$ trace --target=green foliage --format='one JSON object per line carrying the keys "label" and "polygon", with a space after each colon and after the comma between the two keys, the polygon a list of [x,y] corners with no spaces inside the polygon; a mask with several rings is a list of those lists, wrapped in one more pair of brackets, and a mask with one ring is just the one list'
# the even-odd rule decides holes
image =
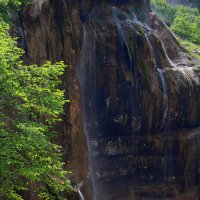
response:
{"label": "green foliage", "polygon": [[[51,143],[50,139],[54,133],[52,130],[55,123],[61,120],[59,115],[63,113],[63,105],[68,101],[64,99],[64,91],[58,89],[60,82],[60,76],[64,73],[65,66],[62,61],[55,64],[48,62],[39,67],[35,65],[25,66],[20,59],[23,51],[16,46],[16,41],[10,37],[8,32],[9,28],[3,17],[0,21],[0,109],[0,199],[9,200],[22,200],[21,192],[27,190],[31,184],[36,184],[35,194],[46,200],[63,199],[62,192],[67,189],[71,189],[70,183],[66,176],[68,172],[63,170],[63,164],[61,158],[61,151],[58,145]],[[1,9],[11,5],[20,6],[20,1],[1,0],[0,5]]]}
{"label": "green foliage", "polygon": [[[153,9],[170,27],[177,35],[180,39],[181,43],[190,51],[194,52],[198,55],[199,55],[200,45],[200,14],[197,8],[193,8],[185,6],[182,5],[178,6],[171,5],[166,2],[166,0],[151,0],[151,5]],[[200,0],[196,0],[198,4],[199,6],[200,4]]]}
{"label": "green foliage", "polygon": [[175,7],[167,3],[166,0],[151,0],[151,6],[154,11],[156,11],[156,13],[160,16],[163,21],[165,21],[165,23],[169,24],[169,25],[173,23],[175,17],[175,13],[176,11]]}
{"label": "green foliage", "polygon": [[[14,10],[12,11],[14,11],[19,9],[21,5],[27,4],[30,0],[1,0],[0,3],[0,5],[1,11],[5,12],[5,10],[10,11]],[[2,15],[2,12],[1,13]]]}
{"label": "green foliage", "polygon": [[17,11],[20,7],[21,6],[26,4],[31,0],[0,0],[0,18],[4,19],[3,20],[8,22],[9,20],[8,13],[15,11]]}
{"label": "green foliage", "polygon": [[200,14],[198,10],[194,8],[191,8],[183,6],[178,6],[177,9],[173,23],[171,26],[172,30],[179,35],[179,36],[197,44],[200,44]]}

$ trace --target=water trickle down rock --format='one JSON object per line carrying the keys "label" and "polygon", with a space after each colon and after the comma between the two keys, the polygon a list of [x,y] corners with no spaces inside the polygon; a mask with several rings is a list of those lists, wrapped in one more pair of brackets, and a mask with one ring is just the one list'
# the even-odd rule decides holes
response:
{"label": "water trickle down rock", "polygon": [[79,200],[84,200],[84,197],[80,190],[80,189],[77,190],[79,195]]}
{"label": "water trickle down rock", "polygon": [[18,30],[20,38],[20,45],[22,49],[24,49],[25,52],[27,48],[26,47],[26,43],[24,34],[23,29],[19,15],[19,13],[18,11],[16,15],[17,21]]}

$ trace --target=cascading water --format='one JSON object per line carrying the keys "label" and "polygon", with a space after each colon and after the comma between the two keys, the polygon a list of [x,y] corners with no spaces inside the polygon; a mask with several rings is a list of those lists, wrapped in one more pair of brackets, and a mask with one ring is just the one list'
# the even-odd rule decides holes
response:
{"label": "cascading water", "polygon": [[169,103],[168,99],[167,84],[166,79],[164,73],[165,73],[163,69],[157,68],[159,75],[162,85],[163,93],[163,103],[164,101],[163,105],[164,109],[163,120],[164,122],[167,118],[167,114],[169,105],[167,104]]}
{"label": "cascading water", "polygon": [[19,36],[21,48],[25,50],[26,51],[27,50],[26,45],[26,41],[23,30],[20,18],[19,16],[19,12],[18,11],[16,15],[18,27]]}
{"label": "cascading water", "polygon": [[[96,49],[95,48],[95,34],[92,29],[89,29],[88,25],[84,25],[84,32],[82,44],[80,60],[79,61],[77,70],[78,72],[78,76],[81,87],[81,92],[84,97],[83,108],[84,130],[87,136],[88,150],[90,163],[91,171],[93,171],[94,160],[93,159],[92,153],[93,153],[91,145],[92,141],[89,134],[92,131],[97,134],[97,131],[94,124],[96,120],[95,117],[95,112],[93,112],[94,106],[94,102],[92,102],[92,99],[95,95],[95,76],[96,78],[95,71],[95,58],[96,60],[95,53]],[[95,189],[94,185],[95,183],[94,176],[92,176],[92,181],[94,192],[95,195]],[[91,124],[90,123],[90,119],[91,121],[92,119]]]}
{"label": "cascading water", "polygon": [[[100,108],[109,114],[108,111],[110,108],[112,101],[109,97],[109,91],[107,91],[108,94],[100,88],[98,88],[98,82],[99,81],[98,73],[102,73],[98,70],[104,70],[106,65],[110,70],[113,64],[111,59],[105,55],[108,53],[106,48],[104,46],[100,52],[101,47],[96,45],[100,40],[105,45],[105,37],[104,35],[107,30],[108,32],[108,26],[116,25],[120,39],[119,40],[121,48],[124,48],[123,42],[128,53],[128,61],[130,65],[132,61],[131,53],[129,47],[128,40],[128,36],[123,27],[122,28],[123,21],[119,20],[119,14],[124,15],[127,19],[127,14],[122,12],[116,13],[120,11],[113,7],[113,15],[106,15],[101,8],[95,8],[91,13],[89,17],[89,21],[86,23],[84,23],[84,35],[82,45],[80,60],[78,67],[78,74],[81,87],[82,96],[84,97],[83,101],[84,105],[84,116],[85,132],[87,133],[88,141],[88,146],[90,158],[90,163],[92,172],[92,179],[93,185],[94,195],[93,199],[103,199],[101,198],[111,199],[106,191],[99,182],[100,179],[104,176],[102,166],[98,166],[100,159],[102,159],[98,152],[103,150],[104,146],[101,150],[97,150],[99,141],[104,138],[106,133],[104,132],[106,127],[99,127],[99,121],[102,121],[101,116],[98,116],[98,112],[101,112]],[[113,115],[113,123],[120,123],[120,119],[124,120],[123,119],[123,113],[116,114],[116,118],[114,113],[110,113]],[[108,134],[108,138],[105,139],[105,142],[113,142]],[[103,195],[108,195],[107,198]]]}
{"label": "cascading water", "polygon": [[[131,62],[132,62],[132,58],[131,51],[129,47],[129,45],[130,45],[128,40],[129,38],[126,31],[125,30],[126,27],[124,27],[130,23],[129,27],[131,27],[131,24],[132,20],[126,22],[130,22],[128,23],[123,23],[125,22],[124,19],[129,19],[128,14],[124,12],[120,12],[120,10],[115,7],[112,8],[113,12],[113,16],[114,22],[116,25],[118,33],[120,36],[122,40],[122,42],[124,42],[127,48],[130,61]],[[121,20],[120,18],[121,16]]]}
{"label": "cascading water", "polygon": [[177,67],[177,65],[173,63],[171,59],[169,58],[165,49],[165,47],[163,47],[164,52],[166,56],[167,60],[173,68],[176,68],[174,69],[181,72],[183,77],[186,81],[189,87],[189,92],[190,96],[192,95],[193,91],[193,84],[191,79],[190,76],[189,77],[185,71],[185,69],[181,67]]}
{"label": "cascading water", "polygon": [[[164,132],[165,130],[166,121],[168,120],[167,117],[169,106],[168,91],[166,79],[164,73],[166,72],[163,69],[157,68],[162,85],[163,95],[163,110],[164,108],[163,116],[163,120]],[[164,156],[167,160],[168,158],[168,154],[167,150],[169,146],[168,147],[169,143],[170,142],[165,142],[164,149]],[[166,184],[167,182],[166,178],[167,176],[167,166],[166,164],[163,170],[164,171],[163,176],[164,176],[163,183]]]}
{"label": "cascading water", "polygon": [[84,197],[79,188],[77,190],[79,196],[79,200],[85,200]]}
{"label": "cascading water", "polygon": [[[179,160],[180,154],[180,142],[177,135],[168,134],[167,131],[172,129],[177,120],[179,122],[185,118],[177,116],[171,117],[169,101],[169,91],[166,73],[167,70],[173,67],[165,51],[159,43],[151,28],[147,25],[143,16],[138,17],[135,10],[128,8],[123,9],[116,7],[109,7],[105,9],[99,6],[91,9],[89,13],[82,13],[83,25],[84,31],[79,63],[77,69],[83,103],[83,115],[85,131],[87,138],[90,164],[94,196],[92,200],[133,200],[168,199],[174,196],[176,192],[174,185],[178,184],[184,175],[184,170],[178,171],[177,166],[182,162]],[[157,80],[159,86],[151,85],[153,78]],[[162,98],[156,94],[157,90],[162,90]],[[157,76],[151,77],[156,70]],[[167,121],[167,127],[164,126]],[[157,113],[154,117],[154,112]]]}

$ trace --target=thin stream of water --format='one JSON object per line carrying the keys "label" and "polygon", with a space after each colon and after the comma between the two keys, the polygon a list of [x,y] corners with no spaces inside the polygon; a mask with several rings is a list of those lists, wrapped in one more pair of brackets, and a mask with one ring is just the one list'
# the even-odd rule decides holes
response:
{"label": "thin stream of water", "polygon": [[[163,116],[162,122],[163,120],[164,132],[165,132],[167,116],[168,116],[169,104],[168,94],[167,83],[164,73],[165,73],[164,69],[157,68],[162,85],[163,95],[163,105],[164,109]],[[163,180],[163,184],[167,184],[167,180],[168,172],[167,164],[169,157],[167,150],[169,146],[169,142],[165,140],[163,142],[163,146],[164,160],[167,162],[163,165],[165,166],[163,170],[163,176],[164,174]],[[163,198],[165,196],[164,194]]]}
{"label": "thin stream of water", "polygon": [[127,48],[129,56],[130,62],[132,62],[132,59],[130,49],[128,43],[128,37],[125,31],[124,32],[124,27],[122,27],[126,24],[125,23],[124,24],[125,20],[121,20],[119,19],[119,15],[121,15],[121,17],[129,18],[128,17],[126,13],[119,12],[119,10],[115,7],[112,8],[113,12],[113,18],[115,25],[116,23],[117,29],[119,34],[122,39],[122,40],[125,44]]}
{"label": "thin stream of water", "polygon": [[168,105],[169,102],[168,101],[167,85],[167,83],[166,79],[164,75],[164,71],[163,69],[159,69],[158,67],[157,71],[158,69],[160,79],[162,84],[163,93],[164,107],[165,107],[164,109],[163,120],[165,121],[167,119]]}
{"label": "thin stream of water", "polygon": [[169,57],[167,53],[165,48],[163,46],[163,49],[167,59],[171,66],[177,70],[179,70],[182,74],[187,83],[189,87],[189,93],[191,97],[193,93],[193,84],[191,79],[188,75],[184,70],[185,69],[181,67],[177,67],[175,63],[173,63],[173,62]]}
{"label": "thin stream of water", "polygon": [[19,12],[17,12],[16,17],[17,17],[18,29],[19,33],[19,37],[22,49],[23,48],[26,52],[26,42],[23,29],[22,26],[19,15]]}
{"label": "thin stream of water", "polygon": [[78,187],[77,191],[79,196],[79,200],[85,200],[85,199],[82,193]]}

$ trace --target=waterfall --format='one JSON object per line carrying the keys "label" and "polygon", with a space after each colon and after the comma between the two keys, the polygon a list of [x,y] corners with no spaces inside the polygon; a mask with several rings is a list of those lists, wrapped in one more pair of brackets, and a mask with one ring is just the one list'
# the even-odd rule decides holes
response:
{"label": "waterfall", "polygon": [[166,77],[165,79],[164,73],[165,75],[165,71],[162,69],[157,68],[159,75],[162,85],[163,93],[163,103],[164,101],[163,105],[164,109],[163,120],[163,124],[167,118],[168,110],[169,105],[167,104],[169,103],[168,100],[168,94],[167,90],[168,92]]}
{"label": "waterfall", "polygon": [[180,71],[182,73],[183,77],[186,81],[188,85],[189,89],[189,95],[192,96],[193,92],[193,85],[192,81],[190,77],[185,71],[183,67],[178,67],[169,57],[166,51],[165,47],[163,47],[163,50],[165,55],[167,59],[167,60],[174,69],[175,70]]}
{"label": "waterfall", "polygon": [[[83,22],[83,38],[80,56],[77,68],[77,72],[82,96],[84,128],[87,140],[93,190],[93,199],[98,200],[106,199],[107,200],[121,200],[120,193],[124,194],[122,199],[127,200],[134,197],[134,192],[132,186],[135,181],[135,175],[138,176],[135,171],[131,172],[132,166],[126,167],[125,163],[126,155],[120,154],[120,147],[128,150],[127,154],[131,153],[133,147],[125,146],[130,144],[125,136],[124,129],[129,135],[133,135],[133,126],[139,129],[140,125],[138,125],[140,118],[135,117],[134,108],[140,106],[135,103],[137,97],[135,90],[136,86],[130,81],[126,83],[125,74],[136,81],[136,76],[133,63],[134,58],[133,39],[136,32],[140,38],[142,32],[139,33],[141,24],[136,18],[131,10],[121,10],[113,6],[112,12],[107,13],[99,7],[94,7],[88,16],[88,20]],[[114,29],[116,34],[115,43],[118,49],[113,52],[112,48],[107,41],[113,38],[108,34],[110,27],[115,27]],[[122,87],[118,87],[118,82],[111,78],[114,70],[118,73],[119,79],[124,80]],[[130,193],[127,192],[120,181],[121,177],[123,179],[127,178],[130,185],[129,189]],[[119,104],[118,108],[112,108],[115,103]],[[124,128],[122,123],[126,123],[128,128]],[[112,146],[114,141],[116,142],[116,147]],[[136,162],[141,161],[132,161],[131,165]],[[110,185],[109,181],[114,181]],[[105,76],[110,75],[109,79]],[[115,187],[120,189],[116,191]],[[109,158],[112,154],[113,158]],[[142,28],[146,29],[144,25]],[[124,67],[121,65],[123,63]]]}
{"label": "waterfall", "polygon": [[[124,42],[128,52],[130,63],[131,65],[132,63],[133,56],[132,47],[133,44],[130,38],[133,36],[134,32],[141,34],[137,29],[141,30],[150,31],[150,29],[146,24],[139,21],[134,13],[131,9],[127,11],[122,10],[116,7],[112,7],[112,14],[113,22],[116,26],[117,27],[117,31],[122,42]],[[122,43],[121,45],[123,45]]]}
{"label": "waterfall", "polygon": [[77,190],[79,196],[79,200],[85,200],[84,197],[79,188]]}
{"label": "waterfall", "polygon": [[[165,132],[165,129],[168,111],[169,104],[168,100],[167,85],[166,79],[164,75],[165,72],[164,69],[157,68],[162,85],[163,95],[163,107],[164,109],[162,123],[163,121],[164,130]],[[167,150],[169,146],[169,144],[165,139],[163,143],[164,160],[168,160],[170,158],[168,158],[169,156]],[[167,165],[167,161],[163,170],[163,183],[166,184],[167,182],[167,176],[168,172]]]}
{"label": "waterfall", "polygon": [[[122,18],[128,19],[128,15],[124,12],[120,12],[120,10],[119,10],[115,7],[113,7],[113,17],[114,23],[115,23],[119,34],[122,39],[122,40],[125,44],[127,48],[130,61],[131,63],[132,61],[132,57],[131,52],[129,46],[130,45],[128,40],[128,36],[125,30],[125,22],[124,24],[125,20]],[[120,14],[122,19],[122,21],[119,17]]]}
{"label": "waterfall", "polygon": [[189,93],[191,97],[193,93],[193,84],[191,79],[188,75],[184,70],[184,68],[179,67],[178,70],[181,71],[182,74],[184,79],[185,79],[187,83],[189,88]]}
{"label": "waterfall", "polygon": [[157,68],[159,69],[156,70],[158,70],[160,79],[162,84],[163,93],[164,101],[166,101],[167,103],[168,99],[167,88],[167,83],[165,78],[164,75],[165,72],[164,69]]}
{"label": "waterfall", "polygon": [[24,49],[25,53],[27,49],[26,46],[26,41],[23,29],[20,18],[19,13],[18,11],[16,15],[18,27],[19,36],[21,48]]}
{"label": "waterfall", "polygon": [[[93,134],[97,134],[97,131],[95,127],[96,116],[94,108],[94,102],[93,98],[95,97],[95,87],[96,74],[95,76],[96,70],[96,52],[96,36],[94,31],[91,27],[91,24],[84,24],[83,26],[83,30],[84,30],[80,56],[79,61],[77,67],[77,71],[78,77],[80,84],[81,93],[84,98],[82,104],[83,102],[83,111],[84,129],[87,139],[88,152],[89,156],[90,170],[93,171],[94,165],[93,152],[91,142],[91,133],[93,130]],[[96,191],[94,174],[93,173],[91,177],[93,186],[94,196],[95,196]],[[81,194],[79,190],[79,196],[83,199]],[[90,120],[93,119],[92,123]]]}
{"label": "waterfall", "polygon": [[[34,0],[32,4],[23,11],[27,16],[17,14],[16,21],[18,23],[19,41],[25,50],[27,44],[30,61],[34,63],[42,62],[46,56],[53,61],[62,58],[69,64],[69,72],[65,73],[64,81],[69,78],[63,85],[64,89],[70,93],[71,99],[76,105],[72,104],[66,114],[69,118],[68,122],[70,134],[70,141],[66,144],[70,154],[73,180],[85,180],[84,186],[87,190],[81,193],[83,187],[80,183],[74,184],[76,193],[77,199],[108,200],[153,200],[186,199],[197,200],[197,198],[183,197],[186,190],[193,190],[193,186],[199,186],[200,167],[199,158],[199,128],[194,138],[185,138],[191,135],[190,127],[195,127],[200,124],[200,68],[188,64],[192,63],[192,55],[188,55],[186,51],[179,47],[178,42],[155,14],[146,8],[150,0],[96,0],[92,1],[80,0],[66,0],[54,1]],[[88,160],[84,160],[84,171],[80,172],[75,163],[81,163],[81,149],[88,156]],[[74,66],[77,61],[77,74],[74,73]],[[84,142],[83,137],[87,139],[87,151]],[[89,177],[85,177],[88,170],[87,165],[89,164]],[[34,43],[39,40],[43,40],[39,45]],[[49,49],[45,48],[49,43]],[[37,53],[35,48],[39,48]]]}
{"label": "waterfall", "polygon": [[[167,70],[173,68],[168,57],[152,31],[144,21],[139,20],[132,9],[123,9],[115,7],[109,8],[109,11],[100,7],[93,7],[83,21],[83,37],[79,61],[77,67],[77,71],[80,87],[82,100],[84,129],[87,139],[88,150],[94,200],[124,200],[137,199],[138,193],[143,194],[145,190],[150,184],[154,183],[153,187],[167,186],[173,178],[175,169],[172,164],[173,160],[170,156],[171,147],[175,149],[174,143],[171,145],[169,141],[171,136],[166,133],[167,121],[169,109],[169,92],[167,76]],[[154,74],[153,80],[159,76],[160,82],[160,87],[154,84],[154,91],[162,90],[163,98],[163,104],[161,109],[156,103],[160,99],[160,95],[153,97],[151,88],[151,77]],[[161,120],[154,122],[154,118],[148,123],[148,118],[153,111],[148,109],[148,104],[152,99],[151,106],[158,113],[164,112]],[[168,195],[164,188],[162,192],[162,198]],[[159,137],[160,131],[162,129],[164,137]],[[163,146],[156,146],[156,142],[163,143]],[[84,199],[79,190],[79,199]],[[145,186],[138,189],[138,183]],[[158,198],[159,195],[155,190],[154,194]],[[147,80],[148,74],[150,78],[149,83]],[[157,72],[155,72],[155,64],[157,67]],[[155,123],[155,128],[151,125]],[[147,190],[145,195],[149,194]]]}

